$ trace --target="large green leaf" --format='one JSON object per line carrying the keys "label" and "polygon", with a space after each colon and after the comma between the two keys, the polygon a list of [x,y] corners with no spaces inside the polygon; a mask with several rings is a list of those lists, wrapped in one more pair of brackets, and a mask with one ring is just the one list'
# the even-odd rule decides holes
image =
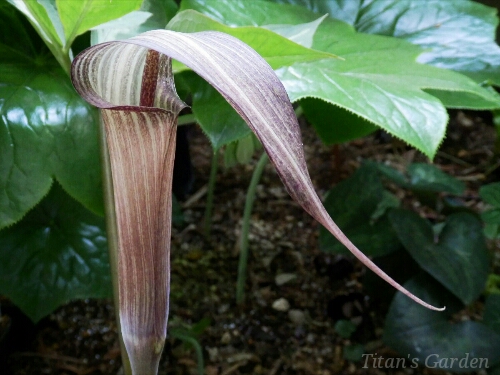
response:
{"label": "large green leaf", "polygon": [[[479,81],[490,79],[500,86],[500,48],[495,41],[495,31],[498,24],[498,19],[495,8],[490,8],[472,1],[465,0],[451,1],[430,0],[426,1],[414,0],[392,0],[391,4],[379,1],[361,9],[354,27],[363,32],[394,36],[405,39],[424,48],[426,52],[419,56],[418,61],[440,67],[455,70],[469,75]],[[387,22],[387,18],[391,18],[392,22]]]}
{"label": "large green leaf", "polygon": [[[329,191],[324,203],[326,209],[338,225],[357,247],[362,248],[368,256],[378,256],[385,255],[400,248],[400,243],[385,213],[375,215],[384,201],[384,189],[376,169],[369,165],[363,165],[354,175],[340,183]],[[328,232],[324,228],[320,228],[320,247],[321,251],[349,254],[345,247]]]}
{"label": "large green leaf", "polygon": [[464,92],[495,102],[495,97],[487,90],[482,88],[466,77],[453,72],[416,63],[415,59],[420,51],[408,43],[395,39],[353,33],[349,38],[334,38],[335,21],[325,20],[317,31],[313,48],[338,54],[346,60],[324,60],[297,64],[279,69],[277,73],[287,89],[290,97],[293,101],[306,97],[313,97],[323,99],[375,124],[419,149],[432,158],[443,138],[448,118],[443,104],[435,97],[427,93],[422,89],[438,89],[442,91]]}
{"label": "large green leaf", "polygon": [[439,281],[464,303],[468,304],[477,299],[480,294],[484,290],[489,271],[489,255],[482,232],[482,224],[474,215],[466,213],[460,213],[449,215],[439,236],[436,237],[430,224],[415,213],[408,210],[392,210],[389,215],[392,224],[401,242],[420,266]]}
{"label": "large green leaf", "polygon": [[24,14],[51,50],[60,49],[64,44],[65,40],[63,28],[55,8],[55,0],[43,0],[39,1],[23,0],[6,0]]}
{"label": "large green leaf", "polygon": [[496,225],[500,225],[500,183],[498,182],[482,186],[479,191],[479,195],[484,202],[492,206],[492,208],[485,211],[481,213],[481,217],[484,222],[489,224]]}
{"label": "large green leaf", "polygon": [[[91,45],[93,45],[109,41],[126,39],[147,31],[158,28],[159,27],[149,27],[148,21],[153,17],[152,13],[141,11],[133,11],[121,17],[99,25],[93,28],[91,32]],[[157,26],[154,22],[153,26]]]}
{"label": "large green leaf", "polygon": [[231,26],[246,26],[250,25],[254,26],[273,25],[294,25],[301,24],[313,21],[318,18],[318,14],[303,8],[289,7],[291,6],[276,4],[267,4],[262,1],[228,0],[182,0],[180,10],[193,9],[207,15],[221,23]]}
{"label": "large green leaf", "polygon": [[333,17],[353,25],[359,32],[391,36],[404,39],[422,47],[426,50],[418,60],[438,67],[452,69],[466,74],[479,81],[491,79],[496,85],[500,85],[500,48],[495,42],[495,32],[498,22],[495,9],[467,0],[386,0],[364,1],[354,0],[350,1],[334,0],[271,0],[283,3],[302,5],[320,14],[328,13]]}
{"label": "large green leaf", "polygon": [[[465,93],[468,97],[477,97],[483,104],[488,101],[491,108],[499,107],[500,101],[496,95],[461,74],[417,63],[416,58],[423,50],[401,39],[356,33],[352,27],[340,21],[329,18],[323,21],[315,33],[313,49],[338,55],[344,59],[325,59],[297,63],[277,69],[278,76],[284,84],[292,101],[310,97],[319,98],[346,111],[347,115],[357,116],[384,129],[416,147],[432,158],[443,138],[448,118],[445,108],[439,99],[424,91],[430,89]],[[316,19],[321,15],[299,7],[260,1],[196,0],[185,0],[181,5],[181,9],[192,8],[228,25],[232,26],[307,23]],[[332,125],[315,123],[316,127],[327,127]]]}
{"label": "large green leaf", "polygon": [[493,183],[486,185],[482,186],[479,191],[479,194],[482,200],[496,208],[500,208],[500,182],[495,182],[497,183]]}
{"label": "large green leaf", "polygon": [[444,172],[435,165],[423,163],[412,163],[407,168],[406,175],[393,168],[377,162],[376,166],[383,175],[402,187],[416,191],[429,192],[437,192],[435,193],[446,192],[461,196],[465,190],[465,183]]}
{"label": "large green leaf", "polygon": [[[453,313],[460,309],[460,305],[453,295],[428,275],[422,274],[403,285],[413,292],[423,296],[435,304],[448,306],[446,312],[434,312],[417,305],[400,293],[395,296],[386,319],[383,339],[386,344],[396,350],[402,355],[414,359],[417,364],[428,367],[444,369],[454,372],[472,372],[478,370],[481,363],[481,368],[489,368],[500,362],[500,335],[485,325],[474,321],[464,321],[452,324],[449,320]],[[457,357],[456,361],[450,360]],[[481,362],[480,358],[484,358]]]}
{"label": "large green leaf", "polygon": [[150,30],[165,28],[168,22],[175,14],[178,8],[174,0],[144,0],[139,11],[134,11],[114,20],[104,23],[92,28],[91,39],[91,44],[93,45],[107,41],[128,39],[128,38]]}
{"label": "large green leaf", "polygon": [[63,188],[87,207],[98,213],[103,213],[97,127],[97,112],[77,95],[67,77],[59,68],[46,66],[31,66],[19,67],[0,63],[0,192],[0,228],[17,221],[46,195],[55,176]]}
{"label": "large green leaf", "polygon": [[310,98],[300,100],[300,104],[308,121],[312,124],[323,142],[328,145],[342,143],[365,136],[377,130],[377,128],[374,124],[363,118],[355,115],[343,108],[333,105],[322,100]]}
{"label": "large green leaf", "polygon": [[248,136],[252,132],[245,122],[222,96],[220,93],[204,80],[191,72],[187,72],[182,74],[184,74],[193,94],[192,101],[192,109],[197,121],[210,140],[212,147],[216,150],[225,145]]}
{"label": "large green leaf", "polygon": [[309,22],[301,24],[293,25],[281,24],[266,25],[264,27],[277,33],[295,42],[308,48],[312,47],[314,35],[318,27],[321,23],[328,15],[324,15],[316,20]]}
{"label": "large green leaf", "polygon": [[[0,3],[0,35],[3,35],[0,39],[0,55],[3,61],[11,63],[21,64],[32,63],[35,56],[35,48],[24,24],[22,17],[18,11],[13,7],[7,3]],[[16,30],[15,34],[12,30]]]}
{"label": "large green leaf", "polygon": [[37,321],[60,305],[72,299],[94,297],[98,298],[109,297],[111,293],[111,285],[104,223],[103,219],[92,214],[67,195],[59,186],[55,185],[47,197],[19,223],[0,232],[0,293],[6,295],[28,315],[32,320]]}
{"label": "large green leaf", "polygon": [[139,9],[143,0],[126,0],[111,2],[108,0],[81,0],[77,1],[55,0],[58,13],[64,30],[65,38],[65,47],[69,48],[76,36],[77,36],[94,27],[125,15],[126,14]]}
{"label": "large green leaf", "polygon": [[139,8],[143,0],[127,0],[111,3],[107,0],[80,0],[76,1],[58,0],[7,0],[26,16],[35,29],[42,38],[64,70],[69,73],[72,55],[70,48],[76,37],[91,28],[119,17]]}
{"label": "large green leaf", "polygon": [[277,6],[268,7],[259,2],[223,1],[223,4],[212,1],[196,0],[183,0],[181,4],[181,10],[194,9],[202,13],[207,15],[221,23],[231,26],[262,26],[279,34],[297,43],[309,48],[312,46],[312,41],[317,28],[325,16],[317,16],[303,8],[300,12],[290,12],[290,8]]}
{"label": "large green leaf", "polygon": [[434,89],[424,89],[424,91],[436,97],[448,108],[468,109],[475,110],[491,110],[499,107],[498,100],[500,97],[498,93],[490,86],[482,86],[491,93],[490,98],[478,96],[472,93],[452,91],[446,91]]}
{"label": "large green leaf", "polygon": [[167,28],[174,31],[185,32],[189,33],[210,30],[223,32],[235,37],[249,45],[261,55],[274,69],[297,62],[307,61],[321,59],[328,59],[336,57],[334,54],[311,50],[276,33],[265,28],[251,26],[237,27],[230,27],[218,22],[207,16],[193,10],[187,10],[177,14],[169,23]]}
{"label": "large green leaf", "polygon": [[[70,56],[69,45],[66,50],[64,47],[66,39],[60,18],[56,8],[56,0],[41,0],[37,1],[27,0],[7,0],[25,15],[33,27],[40,36],[63,69],[69,74],[70,62]],[[4,56],[1,61],[7,61]],[[20,30],[16,30],[16,33],[20,33]],[[4,34],[0,38],[5,38]],[[13,32],[11,30],[9,34]]]}

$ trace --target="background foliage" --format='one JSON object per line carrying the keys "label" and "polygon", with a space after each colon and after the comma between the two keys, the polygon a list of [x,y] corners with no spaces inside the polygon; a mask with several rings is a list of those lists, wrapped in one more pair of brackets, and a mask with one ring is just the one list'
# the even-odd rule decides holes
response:
{"label": "background foliage", "polygon": [[[134,0],[110,3],[106,0],[88,2],[8,0],[0,5],[0,229],[0,293],[7,295],[35,321],[69,299],[108,296],[110,292],[103,215],[97,129],[98,113],[75,94],[68,76],[71,58],[91,43],[126,38],[151,29],[162,28],[185,32],[212,30],[227,32],[247,43],[265,58],[282,81],[290,97],[326,145],[349,141],[382,129],[433,158],[443,140],[448,120],[447,108],[499,110],[500,98],[493,85],[500,85],[500,49],[493,39],[498,20],[495,10],[468,0],[439,1],[435,0],[333,1],[309,0],[182,0],[179,7],[173,0]],[[482,187],[481,198],[492,207],[480,216],[462,210],[448,215],[445,222],[431,224],[412,212],[396,208],[401,204],[385,187],[388,180],[414,192],[424,204],[447,206],[442,194],[463,195],[463,184],[428,164],[412,164],[404,174],[384,166],[366,163],[354,176],[336,186],[324,200],[331,214],[354,243],[375,258],[405,249],[422,269],[405,285],[422,297],[449,306],[449,314],[476,300],[482,293],[491,268],[482,228],[484,221],[491,237],[497,234],[500,223],[500,189],[497,184]],[[424,311],[398,294],[394,299],[387,319],[385,339],[390,346],[413,353],[420,347],[452,355],[449,343],[460,341],[460,349],[488,355],[494,363],[500,361],[499,314],[497,295],[487,297],[483,323],[449,323],[449,316]],[[247,160],[258,146],[244,123],[214,89],[183,65],[175,63],[176,80],[181,97],[190,98],[195,119],[207,135],[215,151],[224,147],[228,161]],[[320,246],[324,251],[345,252],[334,239],[321,231]],[[418,335],[411,329],[420,326]]]}

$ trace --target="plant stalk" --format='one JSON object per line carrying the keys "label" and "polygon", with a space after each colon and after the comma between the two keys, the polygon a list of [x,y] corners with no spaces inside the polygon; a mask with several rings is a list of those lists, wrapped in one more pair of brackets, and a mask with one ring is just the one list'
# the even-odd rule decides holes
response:
{"label": "plant stalk", "polygon": [[191,345],[194,349],[196,354],[197,362],[197,369],[198,375],[204,375],[204,364],[203,351],[201,346],[197,339],[179,330],[172,329],[169,336],[174,337]]}
{"label": "plant stalk", "polygon": [[251,215],[255,198],[257,186],[263,172],[265,166],[269,159],[267,153],[263,152],[254,170],[248,190],[246,195],[246,199],[243,218],[242,230],[240,236],[240,249],[237,280],[236,299],[237,304],[241,304],[244,300],[244,290],[246,281],[249,244],[249,235]]}
{"label": "plant stalk", "polygon": [[216,182],[216,178],[218,167],[218,150],[214,152],[211,163],[211,167],[208,185],[207,199],[206,204],[204,219],[204,236],[209,237],[211,232],[212,216],[214,201],[213,203],[214,197],[214,193]]}
{"label": "plant stalk", "polygon": [[[236,300],[237,304],[242,304],[244,300],[244,290],[246,282],[247,269],[249,246],[249,241],[248,237],[249,235],[251,214],[253,209],[253,204],[255,200],[256,187],[259,182],[265,166],[269,158],[265,151],[260,158],[254,170],[250,184],[247,192],[244,213],[242,221],[242,228],[239,241],[239,248],[240,250],[239,259],[236,292]],[[303,110],[301,106],[298,106],[294,111],[296,118],[298,118],[303,115]]]}

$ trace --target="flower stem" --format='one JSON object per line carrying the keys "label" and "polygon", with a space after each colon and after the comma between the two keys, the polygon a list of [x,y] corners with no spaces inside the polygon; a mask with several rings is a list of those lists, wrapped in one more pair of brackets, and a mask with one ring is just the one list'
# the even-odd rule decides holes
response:
{"label": "flower stem", "polygon": [[178,339],[186,343],[191,344],[195,351],[197,360],[197,367],[198,375],[204,375],[204,364],[203,351],[201,346],[197,339],[191,336],[187,333],[185,333],[179,330],[171,329],[170,332],[170,336]]}
{"label": "flower stem", "polygon": [[244,299],[244,289],[246,281],[247,268],[249,244],[249,240],[248,238],[250,226],[250,220],[256,193],[256,188],[263,172],[265,166],[269,160],[266,152],[263,152],[254,170],[250,184],[247,192],[244,212],[242,229],[240,237],[240,249],[237,280],[236,299],[237,304],[241,304]]}
{"label": "flower stem", "polygon": [[211,231],[212,217],[214,193],[216,181],[216,177],[218,168],[218,154],[216,150],[213,155],[211,163],[211,167],[208,185],[208,189],[206,205],[204,219],[204,234],[206,237],[210,236]]}

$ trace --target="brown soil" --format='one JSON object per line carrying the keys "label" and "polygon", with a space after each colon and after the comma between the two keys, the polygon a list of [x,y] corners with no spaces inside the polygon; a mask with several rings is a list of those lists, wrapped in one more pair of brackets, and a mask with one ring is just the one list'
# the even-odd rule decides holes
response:
{"label": "brown soil", "polygon": [[[206,239],[202,234],[205,196],[197,193],[204,191],[210,167],[211,148],[201,132],[195,128],[190,132],[191,148],[196,178],[194,193],[184,204],[186,227],[174,229],[172,248],[172,278],[170,328],[188,328],[208,319],[209,325],[197,336],[205,359],[205,375],[252,374],[436,374],[443,373],[424,368],[389,371],[363,367],[363,363],[350,362],[343,357],[344,348],[357,344],[364,345],[365,353],[377,353],[387,358],[400,356],[384,345],[381,339],[387,302],[367,292],[363,282],[366,271],[358,262],[346,257],[320,252],[318,248],[318,225],[289,198],[273,168],[268,165],[260,183],[252,217],[246,300],[240,307],[234,302],[238,259],[238,242],[245,196],[255,163],[225,170],[221,168],[218,173],[211,236]],[[20,334],[21,348],[8,356],[6,368],[0,368],[0,374],[98,375],[119,373],[121,363],[113,309],[110,301],[87,300],[73,302],[60,308],[32,329]],[[479,209],[478,189],[483,183],[500,180],[499,159],[494,153],[495,131],[490,120],[473,113],[453,112],[447,138],[435,161],[443,170],[466,182],[468,187],[464,200],[467,205]],[[380,133],[336,147],[324,147],[310,128],[303,126],[304,144],[311,176],[320,195],[351,174],[367,159],[383,161],[402,169],[410,162],[427,160],[421,154]],[[166,346],[159,374],[196,374],[197,363],[194,349],[176,338],[170,336]],[[341,338],[334,330],[335,322],[340,319],[352,320],[358,327],[351,339]],[[407,191],[394,190],[408,207],[412,207],[427,217],[435,218],[437,214],[418,205]],[[275,277],[288,273],[292,279],[279,286]]]}

